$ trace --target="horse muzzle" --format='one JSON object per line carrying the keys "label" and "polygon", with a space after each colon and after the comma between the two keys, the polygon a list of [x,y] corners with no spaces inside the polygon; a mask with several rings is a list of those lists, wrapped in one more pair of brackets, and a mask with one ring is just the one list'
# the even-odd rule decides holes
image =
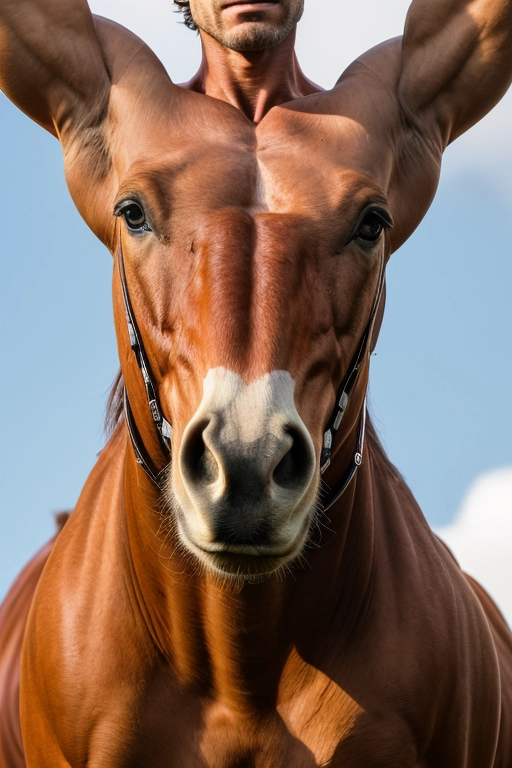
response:
{"label": "horse muzzle", "polygon": [[173,463],[172,492],[177,504],[177,524],[183,544],[208,566],[219,571],[244,575],[272,572],[299,554],[306,540],[318,490],[319,477],[315,451],[311,438],[297,411],[294,401],[294,381],[287,371],[275,371],[249,384],[245,384],[239,375],[223,368],[209,370],[204,382],[204,392],[201,404],[186,428],[176,457]]}

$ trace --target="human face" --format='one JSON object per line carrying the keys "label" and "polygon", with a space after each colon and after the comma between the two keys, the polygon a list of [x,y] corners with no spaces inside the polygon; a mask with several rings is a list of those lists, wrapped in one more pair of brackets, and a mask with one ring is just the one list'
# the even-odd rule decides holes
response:
{"label": "human face", "polygon": [[272,0],[265,2],[254,2],[250,0],[191,0],[190,4],[192,15],[198,27],[216,40],[225,47],[240,52],[258,51],[277,46],[290,34],[302,16],[304,8],[304,0]]}

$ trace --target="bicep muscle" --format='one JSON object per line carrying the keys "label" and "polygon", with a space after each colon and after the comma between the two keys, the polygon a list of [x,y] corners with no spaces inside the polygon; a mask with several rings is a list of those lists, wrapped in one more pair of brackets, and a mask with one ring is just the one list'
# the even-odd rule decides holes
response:
{"label": "bicep muscle", "polygon": [[409,114],[419,116],[434,124],[439,132],[441,143],[445,146],[483,117],[503,96],[510,84],[512,76],[512,0],[414,0],[408,15],[403,40],[402,72],[399,87],[399,96],[402,104]]}
{"label": "bicep muscle", "polygon": [[95,113],[102,109],[109,92],[109,77],[96,34],[93,19],[85,0],[3,0],[0,10],[0,85],[5,94],[20,108],[41,125],[57,136],[84,120],[95,119]]}

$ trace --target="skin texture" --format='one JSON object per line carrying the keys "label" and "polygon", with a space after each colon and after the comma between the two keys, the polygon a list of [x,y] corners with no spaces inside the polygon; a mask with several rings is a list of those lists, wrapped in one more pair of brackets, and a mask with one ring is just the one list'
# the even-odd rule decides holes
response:
{"label": "skin texture", "polygon": [[[104,19],[92,18],[84,0],[4,1],[0,7],[0,73],[2,88],[16,104],[62,141],[69,189],[84,219],[114,254],[113,302],[121,366],[136,425],[157,468],[166,463],[152,424],[141,376],[129,343],[118,270],[121,246],[130,297],[164,412],[173,427],[173,460],[161,495],[136,464],[124,421],[120,421],[90,476],[70,520],[58,538],[39,583],[25,634],[21,680],[21,723],[28,768],[143,766],[163,768],[339,768],[509,768],[512,764],[512,638],[496,608],[477,584],[467,580],[446,548],[434,537],[401,477],[390,464],[370,424],[363,466],[327,520],[314,512],[324,427],[371,313],[382,265],[419,224],[435,194],[444,147],[491,109],[508,87],[511,75],[512,4],[503,0],[413,0],[404,36],[366,53],[343,74],[333,91],[323,92],[301,73],[293,51],[294,29],[274,47],[254,52],[262,27],[284,28],[299,6],[292,1],[249,13],[220,10],[215,0],[195,0],[191,7],[202,29],[203,61],[198,74],[184,87],[175,86],[151,51],[131,33]],[[280,541],[277,565],[290,567],[256,583],[232,577],[275,568],[252,550],[274,467],[271,448],[250,452],[251,438],[266,440],[272,424],[280,451],[286,439],[277,418],[284,415],[307,434],[316,458],[307,484],[310,502],[296,505],[294,531],[302,521],[311,533],[299,563],[286,550],[292,539],[272,504],[265,513],[267,542]],[[261,470],[244,512],[221,487],[221,522],[230,524],[230,534],[211,532],[197,500],[211,477],[228,476],[238,460],[241,475]],[[333,488],[352,458],[369,374],[367,353],[324,479]],[[307,441],[296,438],[285,457],[297,486]],[[186,524],[197,545],[199,529],[220,550],[202,556],[180,532]],[[375,224],[376,209],[388,222],[374,242],[364,236]],[[244,53],[222,45],[223,34],[243,41]],[[258,392],[247,420],[238,404]],[[228,435],[245,436],[234,459]],[[207,430],[229,412],[226,429]],[[146,226],[134,232],[129,223],[139,218]],[[235,553],[231,537],[246,543]]]}
{"label": "skin texture", "polygon": [[[35,590],[46,562],[53,548],[56,536],[40,550],[20,574],[0,607],[0,711],[3,715],[0,719],[0,763],[3,768],[14,768],[25,765],[19,714],[20,660],[25,626]],[[67,513],[60,513],[57,521],[59,529],[63,527],[68,517]]]}
{"label": "skin texture", "polygon": [[0,722],[0,743],[1,765],[5,768],[14,768],[24,765],[24,753],[21,734],[19,711],[20,660],[25,626],[35,590],[45,563],[53,547],[54,541],[52,538],[26,567],[19,576],[11,588],[0,609],[0,653],[1,657],[0,708],[2,715]]}
{"label": "skin texture", "polygon": [[[234,4],[227,7],[219,2],[203,2],[199,1],[191,4],[191,10],[196,25],[223,47],[240,52],[255,52],[272,48],[282,43],[295,28],[302,15],[304,8],[304,0],[286,0],[280,3],[269,3],[265,13],[244,11],[244,6]],[[245,19],[245,23],[240,23],[241,16]]]}

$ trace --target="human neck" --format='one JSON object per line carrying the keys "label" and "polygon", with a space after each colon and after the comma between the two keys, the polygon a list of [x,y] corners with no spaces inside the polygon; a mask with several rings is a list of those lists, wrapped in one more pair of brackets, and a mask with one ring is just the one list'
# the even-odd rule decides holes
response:
{"label": "human neck", "polygon": [[231,50],[223,46],[207,33],[200,31],[203,55],[199,71],[186,87],[213,97],[231,104],[241,111],[253,122],[259,123],[272,107],[323,90],[307,79],[301,70],[294,50],[295,30],[281,43],[275,47],[260,51],[243,53]]}

